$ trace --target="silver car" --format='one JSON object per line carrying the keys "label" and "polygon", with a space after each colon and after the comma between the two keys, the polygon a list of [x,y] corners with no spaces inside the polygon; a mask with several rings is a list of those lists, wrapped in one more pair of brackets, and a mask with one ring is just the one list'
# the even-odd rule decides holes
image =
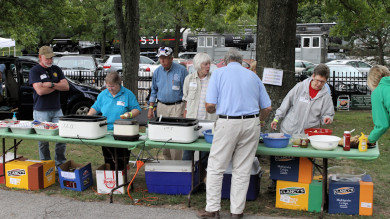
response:
{"label": "silver car", "polygon": [[[105,73],[114,72],[121,72],[122,70],[122,64],[121,55],[117,54],[119,55],[109,55],[104,58],[104,62],[105,61],[103,66],[104,70]],[[149,67],[156,64],[153,60],[145,56],[140,56],[140,60],[139,67]]]}
{"label": "silver car", "polygon": [[83,83],[92,84],[96,83],[96,78],[101,70],[101,68],[99,68],[97,63],[93,56],[87,55],[78,55],[74,56],[63,56],[59,59],[57,64],[62,70],[65,76]]}
{"label": "silver car", "polygon": [[368,75],[368,73],[370,70],[372,66],[369,64],[359,60],[334,60],[327,63],[325,64],[338,65],[348,65],[352,66],[357,69],[361,72],[362,72],[364,76]]}

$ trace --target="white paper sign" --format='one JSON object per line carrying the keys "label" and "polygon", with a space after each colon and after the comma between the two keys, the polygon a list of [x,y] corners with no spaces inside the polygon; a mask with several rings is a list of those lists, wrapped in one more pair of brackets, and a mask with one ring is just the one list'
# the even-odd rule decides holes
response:
{"label": "white paper sign", "polygon": [[76,177],[74,172],[71,172],[61,171],[61,175],[63,178],[70,179],[75,179]]}
{"label": "white paper sign", "polygon": [[283,72],[283,70],[271,68],[264,68],[262,81],[264,85],[265,84],[269,84],[273,85],[282,86]]}

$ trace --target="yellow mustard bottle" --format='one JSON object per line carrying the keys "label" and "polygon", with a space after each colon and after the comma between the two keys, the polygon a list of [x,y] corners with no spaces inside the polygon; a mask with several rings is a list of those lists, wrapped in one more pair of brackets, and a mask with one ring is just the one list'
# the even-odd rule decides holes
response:
{"label": "yellow mustard bottle", "polygon": [[358,150],[361,152],[366,152],[367,150],[367,146],[368,138],[363,134],[365,133],[360,133],[362,134],[359,138],[359,143]]}

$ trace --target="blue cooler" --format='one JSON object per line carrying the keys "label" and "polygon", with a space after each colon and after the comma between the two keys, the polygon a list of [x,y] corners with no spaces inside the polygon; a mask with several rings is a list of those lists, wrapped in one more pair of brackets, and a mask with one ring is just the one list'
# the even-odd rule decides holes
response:
{"label": "blue cooler", "polygon": [[[260,164],[257,158],[255,156],[254,158],[251,172],[250,181],[246,198],[246,200],[253,201],[251,200],[256,200],[259,194],[260,190],[260,182],[263,171],[262,173],[261,169]],[[230,199],[231,180],[232,176],[232,162],[230,162],[228,167],[224,174],[223,178],[222,189],[221,198],[226,199]]]}
{"label": "blue cooler", "polygon": [[[150,193],[165,194],[176,195],[180,194],[185,195],[189,194],[191,190],[192,174],[192,161],[182,160],[160,160],[159,162],[145,163],[145,178],[149,194]],[[193,183],[194,187],[198,184],[198,172],[195,168],[194,175],[194,179]]]}

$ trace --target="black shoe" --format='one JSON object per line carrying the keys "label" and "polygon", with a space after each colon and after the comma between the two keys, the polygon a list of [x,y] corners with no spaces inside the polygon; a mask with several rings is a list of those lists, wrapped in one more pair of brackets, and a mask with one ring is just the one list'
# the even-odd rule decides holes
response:
{"label": "black shoe", "polygon": [[243,218],[243,213],[239,214],[235,214],[231,213],[231,218]]}

